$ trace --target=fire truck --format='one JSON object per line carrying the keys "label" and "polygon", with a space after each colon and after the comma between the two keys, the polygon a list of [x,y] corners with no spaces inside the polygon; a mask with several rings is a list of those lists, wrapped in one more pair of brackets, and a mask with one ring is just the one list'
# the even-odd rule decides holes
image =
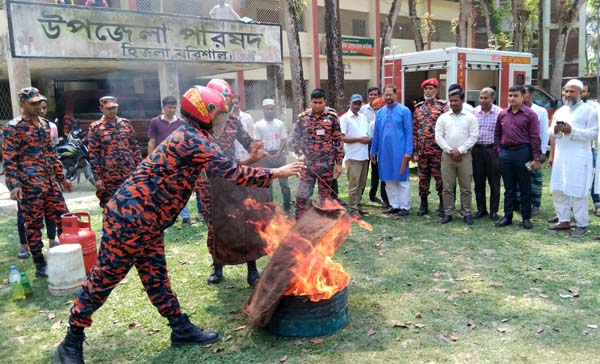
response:
{"label": "fire truck", "polygon": [[401,54],[394,54],[390,48],[383,60],[382,85],[391,84],[396,86],[398,93],[398,101],[410,107],[412,102],[421,98],[423,94],[419,84],[427,78],[435,77],[439,80],[440,86],[438,98],[446,99],[448,86],[452,84],[460,84],[465,92],[466,101],[473,105],[477,105],[480,91],[483,87],[491,87],[497,91],[496,103],[503,108],[508,106],[508,89],[514,85],[531,84],[532,54],[527,53],[452,47],[448,48]]}

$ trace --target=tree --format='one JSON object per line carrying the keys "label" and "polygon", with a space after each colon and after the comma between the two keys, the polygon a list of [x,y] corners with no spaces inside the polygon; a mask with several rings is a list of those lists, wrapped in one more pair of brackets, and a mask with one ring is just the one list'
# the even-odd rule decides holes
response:
{"label": "tree", "polygon": [[287,34],[291,74],[292,105],[293,115],[297,115],[307,108],[305,84],[303,69],[301,49],[298,28],[299,20],[307,5],[305,0],[283,0],[284,6],[285,22],[284,26]]}
{"label": "tree", "polygon": [[325,0],[325,9],[327,16],[327,20],[325,23],[325,27],[327,55],[328,83],[327,97],[330,105],[337,110],[340,110],[347,104],[344,96],[344,67],[342,53],[342,43],[339,4],[338,0]]}
{"label": "tree", "polygon": [[[391,0],[390,5],[390,9],[385,21],[381,34],[381,46],[380,50],[382,63],[385,56],[385,48],[389,47],[391,43],[391,39],[393,34],[393,31],[395,24],[401,5],[401,1],[397,0]],[[382,68],[381,70],[382,74],[384,71]]]}
{"label": "tree", "polygon": [[471,0],[459,0],[459,17],[454,26],[456,38],[456,43],[457,47],[467,47],[468,26],[468,22],[471,5]]}
{"label": "tree", "polygon": [[415,46],[416,51],[423,51],[424,47],[424,43],[421,31],[421,19],[417,16],[416,5],[416,0],[408,0],[409,10],[409,18],[411,23],[413,35]]}
{"label": "tree", "polygon": [[554,47],[553,56],[553,61],[551,65],[550,82],[550,93],[556,97],[561,96],[562,78],[565,60],[567,44],[570,32],[577,26],[579,12],[581,8],[586,2],[586,0],[561,0],[558,15],[558,35],[556,43]]}
{"label": "tree", "polygon": [[526,30],[529,19],[530,13],[526,7],[525,0],[512,0],[512,7],[513,29],[513,50],[521,53],[524,49],[525,38]]}
{"label": "tree", "polygon": [[485,20],[487,37],[488,39],[488,48],[495,48],[497,44],[495,34],[495,29],[493,17],[494,16],[493,12],[493,8],[490,0],[481,0],[480,3],[483,9],[483,13]]}

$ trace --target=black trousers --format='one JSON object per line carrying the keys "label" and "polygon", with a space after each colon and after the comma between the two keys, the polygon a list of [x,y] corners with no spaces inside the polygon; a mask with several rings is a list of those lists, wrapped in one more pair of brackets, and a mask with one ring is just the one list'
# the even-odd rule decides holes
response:
{"label": "black trousers", "polygon": [[504,198],[504,213],[507,218],[512,219],[514,207],[517,200],[516,198],[517,186],[518,184],[521,194],[521,215],[524,220],[531,218],[531,194],[530,173],[525,164],[533,159],[530,145],[523,145],[520,147],[512,149],[502,148],[499,155],[501,173],[505,189]]}
{"label": "black trousers", "polygon": [[487,211],[486,204],[486,181],[490,189],[490,208],[489,212],[497,213],[499,209],[500,195],[500,164],[498,156],[493,144],[487,145],[476,144],[471,151],[473,168],[473,176],[475,189],[476,205],[478,211]]}
{"label": "black trousers", "polygon": [[[378,164],[370,163],[371,167],[371,178],[370,183],[369,198],[371,199],[377,196],[377,192],[379,183],[380,182],[378,170]],[[389,200],[385,188],[385,182],[381,180],[381,195],[383,202],[387,205],[389,205]],[[369,154],[370,156],[371,143],[369,143]]]}

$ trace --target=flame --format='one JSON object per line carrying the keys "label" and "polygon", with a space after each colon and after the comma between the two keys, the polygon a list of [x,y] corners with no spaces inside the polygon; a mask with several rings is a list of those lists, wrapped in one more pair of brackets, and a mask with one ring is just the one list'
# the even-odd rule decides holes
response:
{"label": "flame", "polygon": [[[363,221],[359,221],[352,219],[339,219],[321,240],[313,243],[302,237],[294,234],[291,230],[295,223],[289,220],[278,210],[270,221],[247,221],[254,226],[265,243],[265,252],[271,256],[280,245],[285,243],[284,238],[288,241],[294,241],[305,249],[293,248],[293,257],[295,264],[292,270],[293,276],[284,295],[295,296],[305,296],[312,301],[318,301],[330,298],[347,286],[349,282],[349,276],[344,270],[341,264],[332,261],[332,257],[341,243],[340,238],[345,239],[349,232],[353,221],[357,222],[361,227],[372,230],[371,226]],[[251,199],[246,199],[244,203],[245,207],[254,210],[260,210],[264,208],[264,204],[258,203]],[[324,202],[324,207],[339,207],[338,202]]]}

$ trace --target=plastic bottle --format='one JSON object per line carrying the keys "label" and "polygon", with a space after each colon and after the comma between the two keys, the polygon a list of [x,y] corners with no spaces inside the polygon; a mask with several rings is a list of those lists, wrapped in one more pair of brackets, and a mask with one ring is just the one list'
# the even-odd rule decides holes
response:
{"label": "plastic bottle", "polygon": [[20,275],[15,265],[10,267],[9,281],[11,288],[11,295],[14,300],[24,299],[25,295],[23,287],[21,283]]}
{"label": "plastic bottle", "polygon": [[26,272],[20,272],[20,278],[21,284],[24,290],[25,297],[30,299],[33,295],[33,291],[29,281],[25,273]]}

